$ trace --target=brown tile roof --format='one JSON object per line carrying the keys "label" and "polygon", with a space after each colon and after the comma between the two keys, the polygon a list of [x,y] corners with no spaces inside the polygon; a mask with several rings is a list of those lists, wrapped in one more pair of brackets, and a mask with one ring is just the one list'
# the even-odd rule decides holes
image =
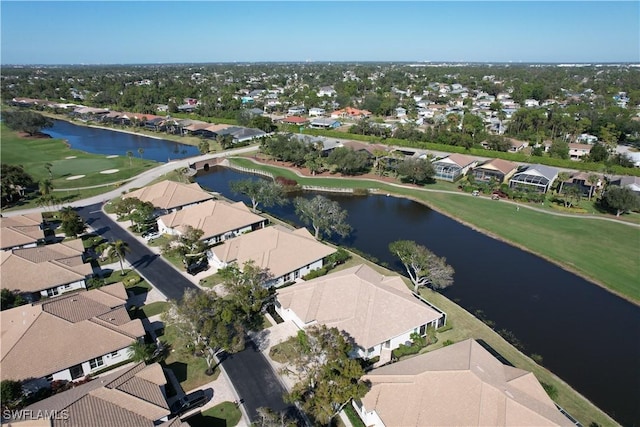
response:
{"label": "brown tile roof", "polygon": [[496,158],[491,160],[490,160],[477,167],[477,169],[484,169],[495,170],[500,172],[506,175],[513,171],[517,168],[517,164],[506,160]]}
{"label": "brown tile roof", "polygon": [[206,239],[255,224],[265,220],[266,219],[251,212],[249,208],[242,202],[233,203],[233,204],[223,201],[216,201],[211,200],[177,211],[170,213],[159,218],[167,227],[174,228],[181,232],[184,232],[185,226],[189,225],[204,232],[202,239]]}
{"label": "brown tile roof", "polygon": [[[62,296],[48,300],[41,304],[22,306],[0,312],[0,325],[2,332],[2,365],[1,378],[19,380],[32,377],[39,378],[62,370],[79,363],[129,346],[135,339],[144,335],[144,329],[140,320],[136,319],[123,323],[127,314],[123,303],[117,308],[106,305],[100,307],[90,295],[103,292],[101,288]],[[92,316],[106,315],[117,320],[105,321]],[[109,286],[122,286],[121,283]]]}
{"label": "brown tile roof", "polygon": [[282,121],[286,123],[299,124],[303,124],[309,122],[309,119],[297,116],[291,116],[283,119]]}
{"label": "brown tile roof", "polygon": [[[162,368],[158,363],[146,366],[142,362],[127,369],[118,371],[33,404],[26,409],[33,411],[47,410],[52,411],[67,410],[68,420],[56,420],[53,425],[58,426],[99,426],[133,426],[153,426],[161,419],[169,415],[169,409],[165,398],[160,386],[167,384]],[[149,372],[153,372],[154,381],[148,381]],[[173,423],[168,425],[177,426],[185,425],[180,423]]]}
{"label": "brown tile roof", "polygon": [[25,245],[38,242],[44,238],[44,233],[41,227],[43,220],[42,216],[39,212],[38,214],[19,215],[10,217],[0,217],[0,248],[7,248]]}
{"label": "brown tile roof", "polygon": [[461,167],[464,167],[472,163],[477,161],[478,160],[474,158],[466,155],[455,153],[450,155],[446,158],[452,161],[456,164]]}
{"label": "brown tile roof", "polygon": [[343,330],[353,337],[357,344],[366,349],[398,336],[441,317],[441,314],[416,299],[399,276],[383,276],[364,264],[305,282],[277,290],[277,298],[283,308],[292,310],[306,324],[315,322]]}
{"label": "brown tile roof", "polygon": [[221,244],[211,249],[218,259],[226,263],[236,262],[240,266],[252,259],[258,267],[268,268],[275,278],[296,270],[336,252],[336,249],[318,242],[304,227],[293,231],[281,226],[275,225],[236,237]]}
{"label": "brown tile roof", "polygon": [[[92,274],[92,268],[90,264],[82,262],[83,248],[78,250],[77,244],[65,244],[61,243],[31,248],[17,249],[12,252],[2,252],[1,257],[0,286],[4,288],[26,292],[38,292],[50,288],[82,280]],[[77,239],[81,248],[83,243]]]}
{"label": "brown tile roof", "polygon": [[362,378],[371,381],[372,387],[362,401],[367,411],[375,411],[385,424],[407,426],[439,426],[450,425],[479,426],[542,426],[573,425],[570,421],[560,413],[532,373],[502,364],[474,340],[468,340],[373,370]]}
{"label": "brown tile roof", "polygon": [[213,198],[213,196],[203,190],[197,183],[187,184],[178,183],[173,181],[163,181],[156,184],[139,189],[123,195],[123,198],[135,197],[143,201],[152,203],[155,207],[163,209],[172,209],[186,205],[205,201]]}

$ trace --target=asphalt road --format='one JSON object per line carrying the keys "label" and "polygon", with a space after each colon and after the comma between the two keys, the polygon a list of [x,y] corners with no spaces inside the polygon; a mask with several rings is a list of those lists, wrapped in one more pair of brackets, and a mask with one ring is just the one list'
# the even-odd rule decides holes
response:
{"label": "asphalt road", "polygon": [[[255,348],[254,343],[248,340],[246,349],[239,353],[221,357],[223,367],[240,397],[251,420],[255,419],[258,407],[266,407],[278,412],[285,411],[291,418],[300,418],[295,406],[284,404],[283,397],[285,390],[262,353]],[[191,282],[159,256],[153,252],[105,214],[102,210],[102,203],[82,207],[76,208],[77,212],[96,233],[109,240],[122,240],[128,243],[129,251],[125,257],[130,264],[155,287],[163,293],[168,299],[181,299],[186,289],[200,289]]]}
{"label": "asphalt road", "polygon": [[241,352],[234,354],[221,354],[222,366],[232,380],[234,386],[240,398],[251,421],[255,421],[257,416],[257,408],[266,407],[277,413],[284,412],[291,418],[300,420],[300,416],[295,406],[285,403],[283,397],[286,390],[274,373],[268,362],[252,341],[247,341],[247,347]]}
{"label": "asphalt road", "polygon": [[129,251],[125,256],[126,260],[143,276],[169,299],[181,299],[186,289],[197,289],[199,288],[187,279],[159,256],[151,251],[143,244],[136,239],[126,230],[121,227],[107,216],[101,209],[102,204],[95,204],[83,207],[76,208],[77,212],[96,233],[111,241],[122,240],[128,244]]}

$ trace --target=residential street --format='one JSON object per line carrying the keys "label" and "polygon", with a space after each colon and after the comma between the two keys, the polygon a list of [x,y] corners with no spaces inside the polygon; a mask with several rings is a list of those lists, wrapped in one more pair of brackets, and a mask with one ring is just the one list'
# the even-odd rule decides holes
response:
{"label": "residential street", "polygon": [[242,401],[247,413],[251,420],[255,419],[258,408],[263,407],[269,408],[276,412],[284,411],[292,418],[300,418],[295,406],[286,404],[283,399],[285,389],[271,367],[269,363],[252,341],[247,341],[247,348],[239,353],[221,357],[223,367],[232,381],[237,393]]}
{"label": "residential street", "polygon": [[[100,203],[77,208],[78,212],[90,227],[98,234],[109,240],[121,239],[127,243],[130,250],[126,255],[126,260],[146,279],[169,299],[180,299],[187,289],[200,289],[185,277],[172,266],[106,215],[101,209],[102,205]],[[284,388],[261,352],[256,350],[252,342],[248,341],[247,348],[242,352],[227,357],[222,364],[238,394],[243,401],[246,411],[251,419],[255,418],[257,407],[267,407],[276,411],[296,411],[295,407],[286,405],[283,400]]]}

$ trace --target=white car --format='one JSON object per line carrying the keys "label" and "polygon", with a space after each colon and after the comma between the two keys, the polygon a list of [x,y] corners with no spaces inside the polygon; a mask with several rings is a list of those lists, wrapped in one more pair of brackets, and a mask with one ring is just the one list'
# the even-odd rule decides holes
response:
{"label": "white car", "polygon": [[151,232],[153,233],[143,234],[142,237],[148,242],[155,239],[160,237],[161,235],[160,233],[156,232]]}

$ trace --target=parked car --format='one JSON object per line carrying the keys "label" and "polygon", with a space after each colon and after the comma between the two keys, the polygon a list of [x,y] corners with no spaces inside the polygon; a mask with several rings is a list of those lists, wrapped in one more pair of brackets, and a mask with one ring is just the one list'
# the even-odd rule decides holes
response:
{"label": "parked car", "polygon": [[174,416],[179,416],[185,413],[194,408],[204,406],[208,399],[206,394],[204,390],[197,390],[180,398],[171,405],[171,414]]}
{"label": "parked car", "polygon": [[195,275],[200,272],[203,271],[207,270],[209,268],[208,263],[206,259],[196,263],[190,264],[186,267],[187,272],[192,275]]}
{"label": "parked car", "polygon": [[145,240],[149,242],[150,241],[160,237],[161,235],[160,233],[156,232],[146,232],[142,234],[142,236]]}

